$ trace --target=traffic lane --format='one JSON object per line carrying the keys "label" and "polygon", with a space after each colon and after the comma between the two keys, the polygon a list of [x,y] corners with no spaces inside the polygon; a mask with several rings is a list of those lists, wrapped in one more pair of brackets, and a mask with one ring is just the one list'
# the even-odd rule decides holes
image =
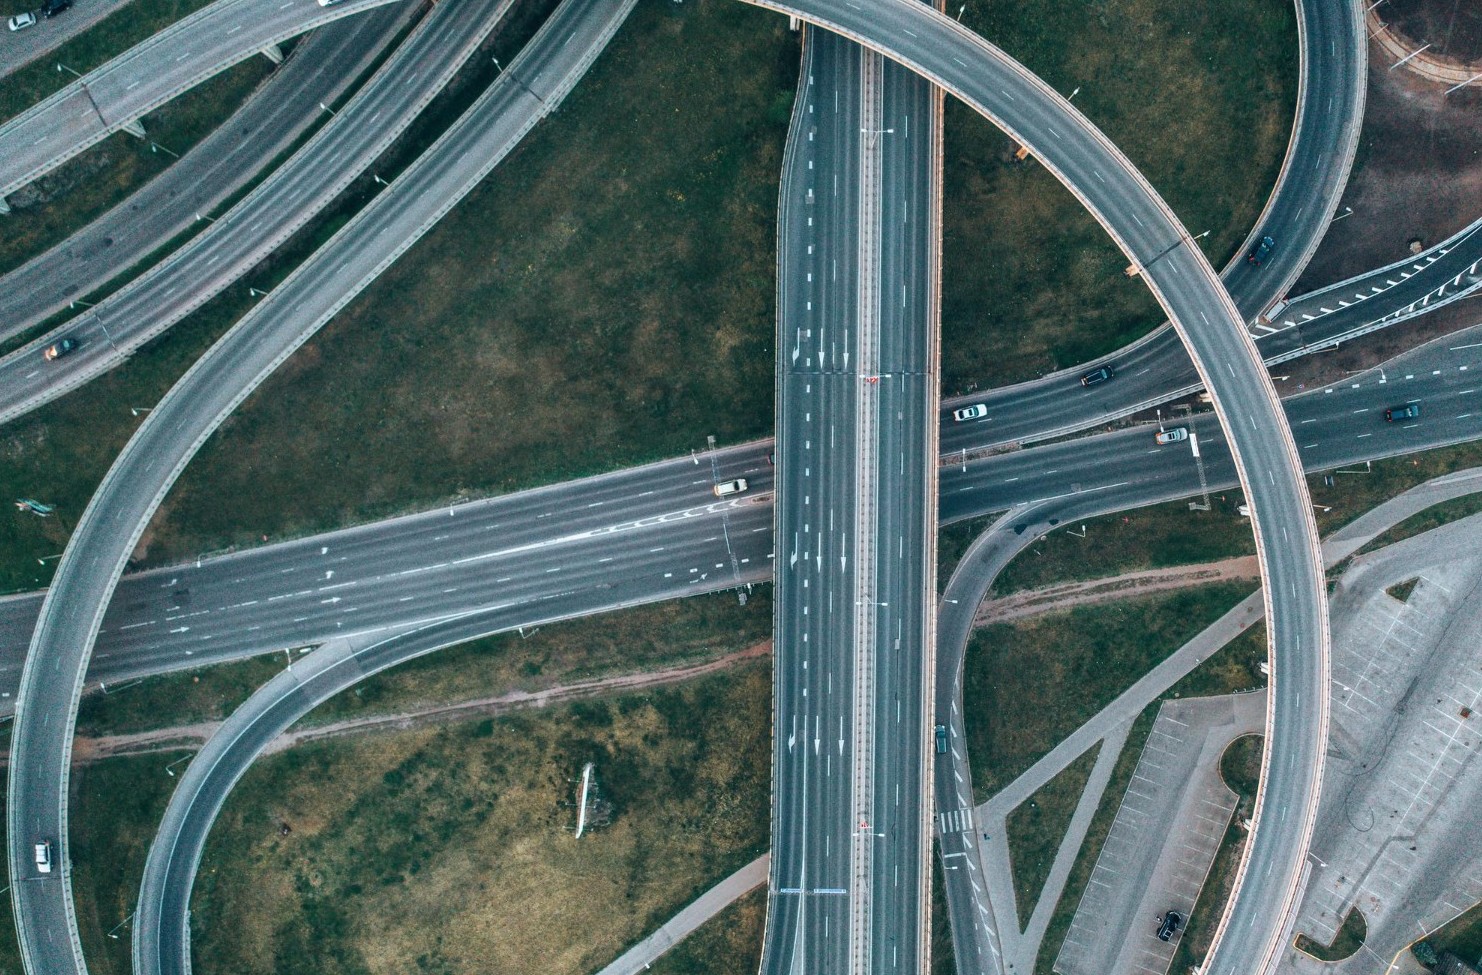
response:
{"label": "traffic lane", "polygon": [[[306,624],[278,612],[275,603],[304,589],[295,579],[334,570],[335,579],[375,583],[363,598],[392,604],[410,593],[462,584],[481,573],[477,561],[428,573],[427,567],[493,552],[496,547],[570,535],[566,528],[591,529],[693,510],[659,489],[640,486],[660,480],[699,505],[708,504],[706,480],[689,459],[630,472],[412,516],[188,566],[125,577],[107,615],[92,679],[115,679],[168,662],[189,667],[189,637],[137,626],[177,603],[164,600],[183,589],[195,595],[195,608],[211,608],[209,649],[196,651],[201,660],[263,652],[332,635],[333,623],[311,592],[295,606],[314,614]],[[1323,470],[1476,438],[1482,418],[1482,381],[1472,384],[1481,360],[1458,361],[1447,368],[1432,369],[1448,351],[1439,345],[1349,381],[1285,401],[1308,471]],[[967,476],[955,465],[943,469],[941,518],[944,522],[1039,499],[1095,490],[1133,480],[1155,485],[1169,498],[1194,493],[1199,485],[1188,445],[1155,446],[1148,427],[1002,455],[970,464]],[[33,594],[0,600],[0,693],[12,694],[40,600]],[[1212,489],[1232,487],[1234,472],[1207,415],[1190,421],[1166,421],[1198,433]],[[762,493],[771,487],[763,444],[729,451],[720,461],[722,476],[746,475]],[[1413,422],[1385,423],[1384,406],[1420,401],[1423,415]],[[553,532],[556,518],[576,520]],[[400,619],[393,605],[385,620]],[[263,632],[264,619],[278,628]]]}
{"label": "traffic lane", "polygon": [[1367,37],[1355,5],[1344,0],[1302,0],[1296,6],[1300,22],[1301,60],[1307,88],[1305,102],[1299,106],[1291,143],[1284,166],[1285,178],[1247,244],[1247,250],[1264,236],[1272,236],[1277,245],[1259,267],[1246,263],[1246,251],[1236,255],[1225,276],[1226,286],[1247,318],[1253,318],[1284,294],[1299,277],[1324,236],[1346,184],[1366,97]]}
{"label": "traffic lane", "polygon": [[[191,240],[137,278],[80,315],[0,359],[0,422],[11,420],[82,385],[126,360],[127,355],[189,314],[262,261],[347,187],[408,125],[445,84],[507,10],[510,0],[476,0],[466,3],[437,5],[356,95],[297,152],[239,203]],[[45,363],[42,350],[65,336],[80,344],[77,350],[58,362]],[[429,58],[438,67],[428,71]]]}
{"label": "traffic lane", "polygon": [[777,512],[777,551],[788,553],[776,579],[773,849],[763,970],[837,970],[848,949],[849,778],[843,730],[852,705],[852,657],[836,652],[849,646],[853,577],[837,578],[825,572],[850,538],[856,379],[846,371],[858,335],[849,328],[857,307],[856,253],[859,48],[831,34],[809,30],[805,38],[804,82],[790,135],[781,191],[779,267],[777,495],[794,500]]}
{"label": "traffic lane", "polygon": [[[306,588],[293,580],[333,569],[336,578],[374,582],[362,598],[387,605],[383,625],[407,617],[395,604],[406,596],[503,576],[474,561],[428,573],[427,567],[494,551],[496,530],[514,544],[569,535],[565,528],[613,526],[692,509],[641,484],[660,479],[699,505],[707,504],[705,478],[693,476],[697,466],[687,459],[616,476],[569,484],[370,525],[189,566],[125,577],[108,613],[91,679],[114,680],[167,665],[175,668],[309,643],[333,635],[335,620],[311,593],[301,598],[292,617],[279,612],[276,602]],[[1470,383],[1479,367],[1468,362],[1432,370],[1445,346],[1437,346],[1354,380],[1285,401],[1308,471],[1324,470],[1476,438],[1482,418],[1482,382]],[[942,470],[941,520],[947,522],[1050,497],[1099,492],[1130,482],[1146,484],[1168,498],[1196,493],[1199,483],[1188,444],[1157,447],[1147,427],[1016,452]],[[0,694],[12,694],[40,600],[31,595],[0,599]],[[214,610],[199,635],[213,635],[194,648],[189,635],[136,626],[175,604],[162,600],[184,588],[195,594],[196,606]],[[1189,421],[1168,421],[1169,426],[1185,426],[1197,433],[1212,489],[1223,490],[1235,484],[1233,467],[1208,414]],[[763,444],[730,451],[721,461],[722,476],[745,475],[764,493],[771,483]],[[1384,423],[1382,409],[1413,400],[1422,402],[1423,414],[1416,422]],[[559,518],[578,520],[555,531]],[[292,621],[305,610],[312,614],[307,622]],[[751,529],[769,523],[769,513]]]}
{"label": "traffic lane", "polygon": [[536,586],[498,606],[377,641],[349,645],[338,644],[318,650],[276,675],[236,711],[183,772],[150,851],[141,890],[135,933],[140,971],[154,975],[189,972],[189,901],[194,878],[212,823],[233,786],[272,740],[319,704],[376,673],[438,649],[479,637],[619,608],[635,600],[645,603],[667,587],[661,598],[679,598],[693,591],[686,585],[675,586],[660,579],[643,565],[630,565],[608,585],[599,575],[583,587],[549,595]]}
{"label": "traffic lane", "polygon": [[145,257],[194,221],[196,213],[207,213],[261,171],[323,115],[319,103],[334,103],[374,60],[414,11],[411,4],[392,4],[363,16],[336,22],[310,34],[234,114],[173,165],[120,204],[41,255],[0,278],[0,341],[34,326],[76,298],[85,296]]}
{"label": "traffic lane", "polygon": [[[39,618],[20,686],[10,768],[9,856],[12,875],[21,876],[32,854],[22,837],[26,821],[35,816],[57,834],[61,859],[67,859],[66,804],[72,724],[88,658],[106,605],[130,551],[184,463],[230,411],[292,351],[425,232],[493,167],[573,85],[632,9],[632,3],[602,5],[570,0],[557,10],[505,72],[414,165],[223,337],[160,402],[114,463],[75,529]],[[28,891],[23,885],[13,889],[16,924],[31,972],[75,973],[85,970],[69,888]],[[34,940],[52,915],[65,917],[73,934],[70,952],[43,953]],[[51,782],[47,790],[17,787],[34,778]],[[534,60],[537,74],[521,77]],[[59,729],[44,725],[60,717]]]}
{"label": "traffic lane", "polygon": [[189,88],[268,47],[320,25],[393,0],[347,0],[324,8],[314,0],[286,0],[268,10],[250,0],[219,0],[215,4],[179,21],[0,126],[0,196],[14,191]]}

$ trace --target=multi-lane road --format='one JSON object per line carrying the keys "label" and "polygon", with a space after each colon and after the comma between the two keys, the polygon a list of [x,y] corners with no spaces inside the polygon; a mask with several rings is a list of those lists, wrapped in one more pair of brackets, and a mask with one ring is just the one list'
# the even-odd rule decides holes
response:
{"label": "multi-lane road", "polygon": [[810,29],[784,167],[779,239],[777,550],[786,554],[777,573],[772,877],[763,971],[782,973],[858,970],[915,971],[924,966],[926,945],[918,926],[926,914],[929,835],[924,828],[925,688],[932,625],[935,504],[940,95],[926,82],[835,35]]}
{"label": "multi-lane road", "polygon": [[180,21],[0,125],[0,199],[36,179],[115,132],[137,124],[137,119],[197,84],[264,49],[330,21],[370,9],[391,0],[347,0],[325,7],[314,0],[288,0],[268,6],[248,0],[221,0]]}
{"label": "multi-lane road", "polygon": [[1280,795],[1280,816],[1262,821],[1263,800],[1257,800],[1249,849],[1206,963],[1214,973],[1263,967],[1277,950],[1278,932],[1268,919],[1286,916],[1296,899],[1303,858],[1313,824],[1326,749],[1328,685],[1328,635],[1325,592],[1315,524],[1297,450],[1242,315],[1178,219],[1126,158],[1064,99],[1007,56],[948,18],[912,0],[880,0],[867,9],[849,0],[753,0],[848,36],[912,68],[958,97],[1024,145],[1082,201],[1128,255],[1173,322],[1211,396],[1249,503],[1267,601],[1272,666],[1271,718],[1262,773],[1263,793]]}
{"label": "multi-lane road", "polygon": [[[463,0],[435,6],[381,67],[320,131],[231,210],[215,219],[206,230],[133,281],[74,318],[0,359],[0,422],[15,419],[125,361],[132,352],[190,314],[233,283],[316,217],[399,137],[476,50],[509,8],[512,0]],[[46,363],[42,350],[65,335],[79,344],[64,360]]]}
{"label": "multi-lane road", "polygon": [[[201,844],[228,790],[278,729],[365,674],[440,646],[501,629],[761,581],[770,574],[771,514],[765,496],[717,501],[708,491],[715,478],[749,477],[768,488],[764,445],[729,450],[695,464],[689,458],[635,471],[464,506],[454,515],[421,515],[393,523],[429,558],[474,551],[447,564],[392,572],[394,589],[465,593],[438,616],[417,618],[403,609],[403,622],[335,641],[298,662],[258,693],[198,757],[172,804],[153,851],[141,900],[139,945],[182,943],[189,889]],[[1146,454],[1158,466],[1173,466],[1172,475],[1090,485],[1084,491],[1022,507],[969,556],[944,600],[938,707],[954,729],[952,754],[938,768],[938,795],[944,812],[972,804],[953,772],[968,773],[960,741],[960,717],[950,711],[961,654],[977,593],[1019,545],[1068,520],[1160,500],[1197,488],[1197,479],[1175,449]],[[254,580],[282,586],[281,564],[301,567],[315,553],[334,569],[314,572],[325,593],[363,591],[359,570],[390,554],[363,529],[287,545],[272,569],[237,566],[216,574],[249,593],[264,592]],[[1387,392],[1372,374],[1354,388],[1311,394],[1293,419],[1316,419],[1331,433],[1341,433],[1359,405]],[[966,891],[950,901],[960,960],[974,960],[971,938],[975,931],[991,958],[991,923],[971,924],[982,901]],[[1137,451],[1128,438],[1149,445],[1148,430],[1101,438],[1088,470]],[[1467,373],[1453,368],[1450,378],[1424,387],[1436,408],[1478,399],[1478,390],[1455,387]],[[1330,443],[1331,458],[1352,461],[1370,440],[1339,436]],[[1476,422],[1422,433],[1430,442],[1479,431]],[[943,836],[943,853],[970,852],[972,833]],[[151,589],[169,590],[184,580],[153,572]],[[970,869],[947,873],[948,886],[970,887]],[[569,514],[579,522],[563,538],[551,522]],[[1377,452],[1418,446],[1407,437],[1387,440]],[[1394,363],[1425,383],[1421,362]],[[1214,482],[1217,490],[1232,477],[1227,456]],[[992,479],[1011,487],[1020,480],[1000,470]],[[176,971],[167,949],[163,966],[139,971]],[[341,590],[330,581],[343,573],[354,580]],[[1060,472],[1074,478],[1088,473],[1068,467]],[[398,565],[417,565],[397,552]]]}
{"label": "multi-lane road", "polygon": [[[221,421],[275,368],[439,220],[516,146],[531,128],[557,106],[599,54],[634,4],[566,0],[492,86],[410,167],[213,346],[157,405],[115,462],[76,527],[42,607],[18,691],[11,758],[7,830],[14,910],[22,953],[31,974],[86,972],[77,931],[68,857],[67,806],[72,727],[88,660],[111,593],[133,546],[179,471]],[[54,843],[61,869],[44,875],[35,871],[28,854],[39,835]]]}
{"label": "multi-lane road", "polygon": [[414,11],[414,4],[403,2],[330,24],[308,35],[239,110],[164,172],[102,216],[18,268],[0,277],[0,342],[21,333],[132,268],[199,219],[196,214],[206,215],[262,172],[325,115],[320,104],[334,104],[388,46]]}
{"label": "multi-lane road", "polygon": [[[504,558],[529,560],[526,572],[544,574],[553,587],[586,556],[580,547],[605,534],[662,524],[649,560],[672,580],[699,579],[714,591],[770,577],[758,564],[771,555],[773,468],[766,460],[774,445],[765,441],[719,451],[696,464],[689,457],[258,548],[242,553],[125,576],[107,610],[89,675],[92,680],[114,681],[321,643],[350,634],[378,634],[463,613],[500,601],[502,588],[519,574]],[[1469,332],[1406,354],[1366,374],[1283,401],[1308,472],[1327,470],[1482,438],[1482,350]],[[1107,497],[1113,509],[1198,494],[1201,482],[1188,444],[1157,447],[1147,426],[995,455],[960,466],[948,455],[941,470],[940,521],[946,523],[1063,497]],[[0,702],[11,702],[42,598],[36,594],[0,598]],[[1209,414],[1193,419],[1210,489],[1219,491],[1236,484],[1232,464]],[[748,478],[748,494],[722,501],[709,492],[715,479]],[[1386,424],[1383,409],[1414,400],[1425,407],[1419,420]],[[707,540],[704,557],[669,547],[692,537]],[[734,570],[716,505],[726,505]]]}

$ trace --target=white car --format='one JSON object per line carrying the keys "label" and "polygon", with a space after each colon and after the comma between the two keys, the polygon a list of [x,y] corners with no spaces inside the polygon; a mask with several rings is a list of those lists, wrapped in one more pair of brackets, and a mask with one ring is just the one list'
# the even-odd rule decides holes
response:
{"label": "white car", "polygon": [[45,874],[52,872],[52,850],[50,841],[40,841],[35,844],[35,864],[38,872]]}
{"label": "white car", "polygon": [[747,480],[743,478],[739,478],[731,481],[716,484],[713,488],[713,493],[718,497],[725,497],[741,493],[747,490],[748,484]]}
{"label": "white car", "polygon": [[963,407],[958,409],[953,412],[954,421],[961,422],[975,420],[985,418],[988,412],[986,404],[977,404],[971,406]]}
{"label": "white car", "polygon": [[1189,435],[1187,427],[1178,427],[1160,431],[1155,437],[1155,442],[1159,445],[1164,445],[1182,442],[1187,440]]}
{"label": "white car", "polygon": [[37,19],[34,13],[30,12],[26,12],[10,17],[7,23],[8,29],[13,32],[35,25]]}

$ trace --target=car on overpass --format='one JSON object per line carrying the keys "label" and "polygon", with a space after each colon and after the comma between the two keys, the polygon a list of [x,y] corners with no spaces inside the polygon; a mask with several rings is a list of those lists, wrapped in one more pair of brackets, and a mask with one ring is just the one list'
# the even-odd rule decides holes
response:
{"label": "car on overpass", "polygon": [[1247,256],[1247,263],[1257,266],[1260,266],[1275,246],[1275,240],[1269,236],[1263,236],[1256,247]]}
{"label": "car on overpass", "polygon": [[976,404],[956,409],[953,413],[953,419],[958,422],[962,422],[981,419],[986,417],[988,410],[986,404]]}
{"label": "car on overpass", "polygon": [[44,349],[43,356],[48,361],[54,361],[67,355],[78,347],[77,341],[70,338],[64,338]]}
{"label": "car on overpass", "polygon": [[1098,385],[1106,382],[1113,378],[1115,374],[1112,366],[1109,363],[1082,376],[1080,382],[1083,387],[1089,387]]}
{"label": "car on overpass", "polygon": [[1392,407],[1385,410],[1384,414],[1386,421],[1393,422],[1419,418],[1421,414],[1421,404],[1416,400],[1401,406]]}
{"label": "car on overpass", "polygon": [[40,840],[35,843],[34,850],[34,860],[36,868],[39,873],[46,874],[51,872],[53,863],[52,850],[52,843],[48,840]]}

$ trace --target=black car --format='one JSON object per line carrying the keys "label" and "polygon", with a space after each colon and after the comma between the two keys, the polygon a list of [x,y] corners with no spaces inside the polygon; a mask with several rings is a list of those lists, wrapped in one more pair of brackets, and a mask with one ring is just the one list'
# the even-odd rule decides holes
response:
{"label": "black car", "polygon": [[1169,910],[1163,917],[1158,932],[1158,938],[1165,942],[1170,941],[1183,921],[1181,915],[1174,911]]}
{"label": "black car", "polygon": [[1089,387],[1103,383],[1110,380],[1114,375],[1114,369],[1109,365],[1105,365],[1082,376],[1080,380],[1082,386]]}
{"label": "black car", "polygon": [[946,725],[938,723],[935,727],[935,744],[937,754],[945,754],[948,750],[948,731]]}
{"label": "black car", "polygon": [[73,4],[73,0],[48,0],[43,9],[43,14],[46,18],[50,18],[70,8]]}
{"label": "black car", "polygon": [[1419,402],[1412,402],[1402,406],[1394,407],[1385,410],[1384,414],[1386,421],[1392,422],[1419,418],[1421,414],[1421,406]]}
{"label": "black car", "polygon": [[1265,258],[1269,255],[1270,251],[1274,248],[1275,242],[1273,238],[1269,236],[1264,236],[1260,241],[1257,247],[1248,254],[1247,259],[1248,263],[1258,266],[1262,264]]}
{"label": "black car", "polygon": [[54,361],[72,352],[78,347],[78,343],[72,338],[63,338],[45,349],[43,354],[46,361]]}

